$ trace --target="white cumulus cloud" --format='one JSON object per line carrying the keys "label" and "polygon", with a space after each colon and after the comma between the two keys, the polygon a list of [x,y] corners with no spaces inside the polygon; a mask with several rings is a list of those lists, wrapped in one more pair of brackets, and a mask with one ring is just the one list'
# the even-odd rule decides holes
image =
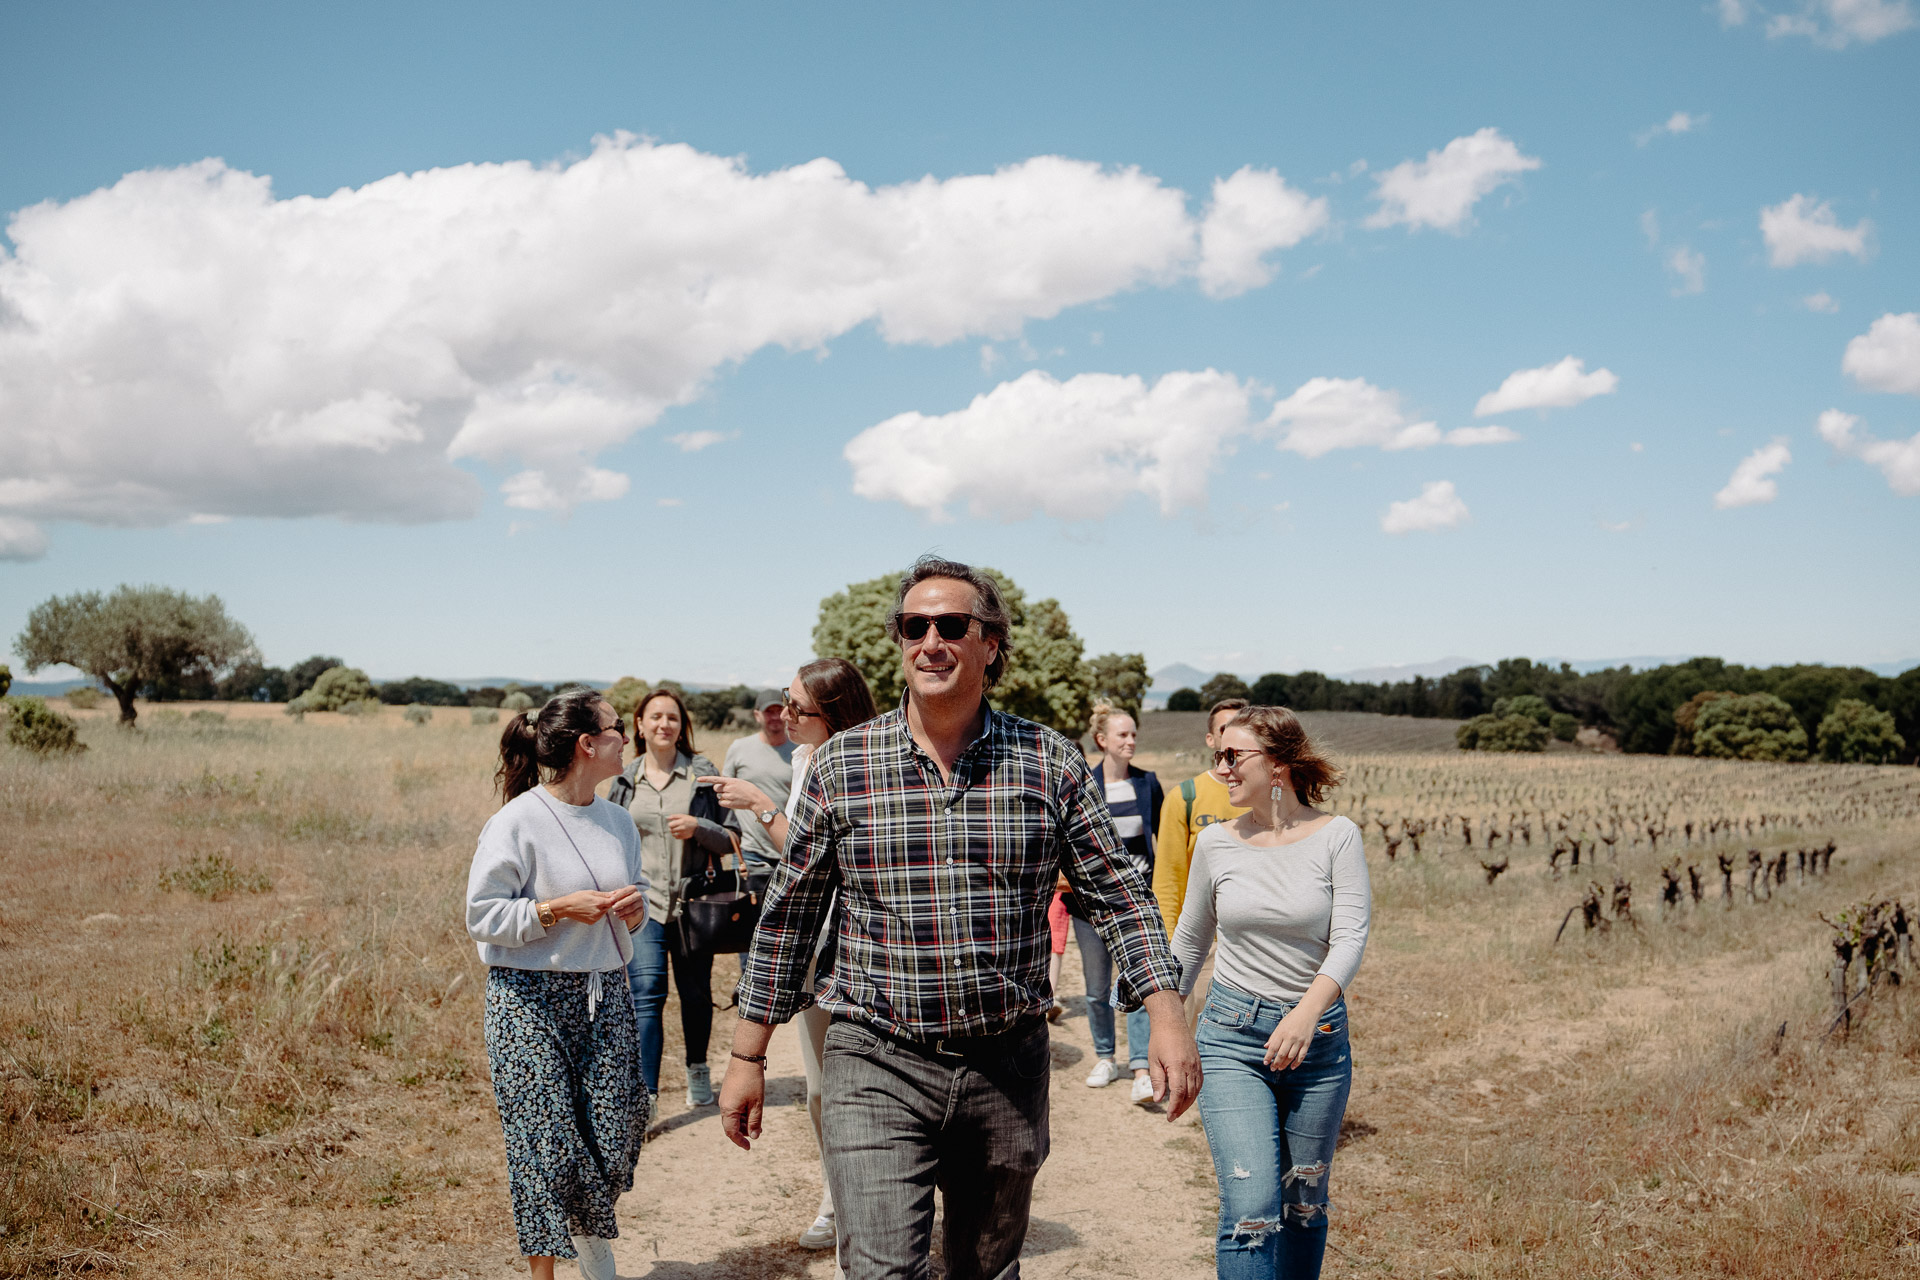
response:
{"label": "white cumulus cloud", "polygon": [[1823,47],[1839,49],[1854,43],[1871,43],[1914,27],[1916,19],[1909,0],[1805,0],[1798,12],[1777,14],[1769,19],[1766,30],[1770,38],[1804,37]]}
{"label": "white cumulus cloud", "polygon": [[1803,297],[1802,304],[1809,310],[1817,313],[1830,314],[1837,312],[1839,308],[1837,301],[1830,295],[1823,290]]}
{"label": "white cumulus cloud", "polygon": [[1514,143],[1491,126],[1452,140],[1442,149],[1430,151],[1424,161],[1405,161],[1375,176],[1375,197],[1381,207],[1366,220],[1369,227],[1385,227],[1403,224],[1411,228],[1427,226],[1462,232],[1470,222],[1474,204],[1504,183],[1514,180],[1519,174],[1542,167],[1539,158],[1524,155]]}
{"label": "white cumulus cloud", "polygon": [[1584,360],[1569,355],[1553,365],[1516,371],[1508,376],[1497,389],[1482,396],[1475,406],[1475,417],[1482,417],[1516,410],[1571,407],[1589,399],[1614,392],[1619,382],[1618,376],[1603,367],[1586,373]]}
{"label": "white cumulus cloud", "polygon": [[1746,0],[1717,0],[1717,10],[1722,27],[1731,27],[1744,24],[1749,15],[1749,6]]}
{"label": "white cumulus cloud", "polygon": [[1164,514],[1203,505],[1215,462],[1249,426],[1250,385],[1217,370],[1169,373],[1150,385],[1138,377],[1088,372],[1062,381],[1036,369],[975,398],[966,408],[943,415],[904,412],[860,433],[844,447],[856,494],[870,499],[896,501],[941,520],[957,502],[973,515],[1016,520],[1040,513],[1071,520],[1104,517],[1134,494],[1146,494]]}
{"label": "white cumulus cloud", "polygon": [[1823,262],[1843,253],[1863,262],[1871,253],[1872,221],[1863,219],[1851,228],[1841,226],[1829,202],[1798,193],[1778,205],[1763,207],[1760,214],[1760,229],[1768,248],[1770,265],[1781,268],[1790,267],[1806,262]]}
{"label": "white cumulus cloud", "polygon": [[736,434],[711,430],[696,430],[674,434],[666,438],[684,453],[694,453],[730,439]]}
{"label": "white cumulus cloud", "polygon": [[1878,391],[1920,395],[1920,312],[1882,314],[1867,332],[1850,340],[1843,356],[1842,370],[1862,386]]}
{"label": "white cumulus cloud", "polygon": [[1900,496],[1920,496],[1920,432],[1905,441],[1882,441],[1867,433],[1857,431],[1859,418],[1836,409],[1822,412],[1818,420],[1818,431],[1822,438],[1837,451],[1865,462],[1881,471],[1894,493]]}
{"label": "white cumulus cloud", "polygon": [[32,521],[12,516],[0,516],[0,561],[33,561],[45,556],[48,546],[48,540],[43,530]]}
{"label": "white cumulus cloud", "polygon": [[1391,503],[1381,522],[1383,533],[1394,534],[1421,531],[1438,531],[1456,527],[1469,519],[1470,513],[1464,501],[1459,498],[1452,481],[1436,481],[1424,484],[1419,496],[1408,500]]}
{"label": "white cumulus cloud", "polygon": [[1272,250],[1290,248],[1326,226],[1330,215],[1326,198],[1310,197],[1286,184],[1276,172],[1247,167],[1214,182],[1211,201],[1200,229],[1200,258],[1196,275],[1204,293],[1217,298],[1233,296],[1269,283],[1276,269],[1265,260]]}
{"label": "white cumulus cloud", "polygon": [[1507,427],[1499,425],[1455,428],[1444,435],[1444,444],[1465,447],[1508,443],[1517,441],[1522,438]]}
{"label": "white cumulus cloud", "polygon": [[130,525],[177,521],[191,514],[423,521],[471,516],[483,500],[471,463],[499,469],[509,505],[541,510],[625,494],[629,481],[595,465],[596,455],[700,395],[718,372],[767,346],[811,351],[868,322],[891,344],[1016,339],[1025,323],[1129,290],[1197,277],[1215,293],[1251,286],[1269,270],[1261,255],[1307,233],[1326,214],[1270,175],[1245,169],[1218,187],[1210,219],[1193,217],[1185,195],[1143,172],[1042,155],[989,173],[868,187],[826,159],[756,174],[741,160],[619,135],[566,164],[486,163],[401,174],[320,197],[275,198],[270,180],[212,161],[130,174],[106,189],[14,213],[0,255],[0,416],[10,439],[0,458],[0,515]]}
{"label": "white cumulus cloud", "polygon": [[1713,498],[1716,509],[1726,509],[1771,502],[1778,494],[1777,484],[1771,477],[1781,472],[1792,459],[1785,440],[1778,439],[1757,449],[1737,465],[1729,481]]}
{"label": "white cumulus cloud", "polygon": [[1375,447],[1390,450],[1425,447],[1441,443],[1444,437],[1433,421],[1412,421],[1401,409],[1399,392],[1374,386],[1361,378],[1349,379],[1314,377],[1272,408],[1267,425],[1284,429],[1276,446],[1312,459],[1337,449]]}
{"label": "white cumulus cloud", "polygon": [[1667,254],[1665,261],[1666,268],[1676,281],[1672,291],[1676,296],[1695,295],[1705,291],[1706,263],[1704,255],[1686,245],[1677,246]]}
{"label": "white cumulus cloud", "polygon": [[1709,117],[1702,115],[1696,115],[1683,111],[1675,111],[1663,122],[1650,126],[1634,136],[1637,145],[1644,146],[1660,135],[1678,135],[1688,133],[1704,125]]}

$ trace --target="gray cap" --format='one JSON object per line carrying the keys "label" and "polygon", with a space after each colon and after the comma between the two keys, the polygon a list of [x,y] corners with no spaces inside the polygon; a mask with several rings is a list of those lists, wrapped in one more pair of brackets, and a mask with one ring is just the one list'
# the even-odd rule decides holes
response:
{"label": "gray cap", "polygon": [[756,696],[754,706],[755,711],[763,711],[772,707],[784,705],[784,693],[769,688],[761,690]]}

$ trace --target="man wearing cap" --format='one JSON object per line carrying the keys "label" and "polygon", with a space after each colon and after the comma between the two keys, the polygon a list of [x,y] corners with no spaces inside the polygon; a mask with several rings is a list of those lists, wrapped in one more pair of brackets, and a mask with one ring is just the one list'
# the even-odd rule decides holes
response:
{"label": "man wearing cap", "polygon": [[777,690],[763,689],[756,696],[753,714],[758,728],[756,734],[738,739],[729,746],[720,771],[723,778],[739,778],[754,785],[771,803],[765,810],[742,814],[743,852],[753,890],[763,901],[766,886],[782,857],[782,849],[773,841],[769,827],[776,815],[783,814],[791,788],[794,744],[788,736],[782,696]]}

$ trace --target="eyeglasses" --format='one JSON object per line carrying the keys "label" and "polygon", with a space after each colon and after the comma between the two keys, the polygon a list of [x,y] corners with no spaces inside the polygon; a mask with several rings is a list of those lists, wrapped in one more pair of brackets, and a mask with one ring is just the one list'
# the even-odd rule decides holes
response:
{"label": "eyeglasses", "polygon": [[914,614],[903,614],[898,616],[897,625],[900,635],[909,642],[919,642],[925,638],[930,627],[936,630],[941,639],[951,642],[960,640],[967,635],[972,623],[976,620],[973,614],[955,612],[936,615]]}
{"label": "eyeglasses", "polygon": [[1229,748],[1214,750],[1212,757],[1215,769],[1223,765],[1229,768],[1236,768],[1241,761],[1263,755],[1261,751],[1255,749]]}
{"label": "eyeglasses", "polygon": [[816,718],[822,718],[822,713],[803,710],[791,699],[790,695],[784,695],[782,704],[787,717],[791,719]]}

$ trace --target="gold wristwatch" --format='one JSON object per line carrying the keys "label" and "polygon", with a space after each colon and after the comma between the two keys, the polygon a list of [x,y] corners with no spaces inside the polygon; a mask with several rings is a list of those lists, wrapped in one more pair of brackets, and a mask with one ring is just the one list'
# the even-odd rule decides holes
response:
{"label": "gold wristwatch", "polygon": [[551,904],[547,902],[537,902],[536,907],[536,915],[543,928],[553,928],[557,922],[557,917]]}

